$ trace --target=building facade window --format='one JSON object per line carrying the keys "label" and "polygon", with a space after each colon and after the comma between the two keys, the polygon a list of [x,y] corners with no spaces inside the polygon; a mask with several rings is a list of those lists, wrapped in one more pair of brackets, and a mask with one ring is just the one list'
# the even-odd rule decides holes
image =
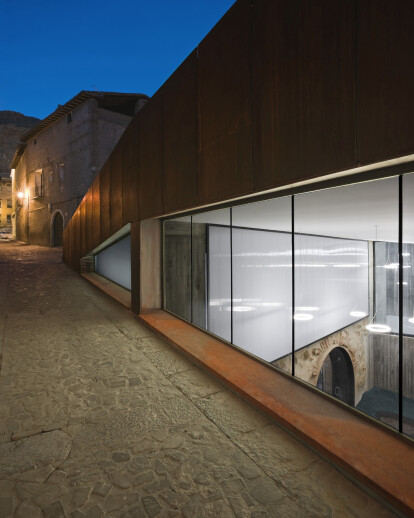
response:
{"label": "building facade window", "polygon": [[414,437],[414,285],[412,260],[414,256],[414,209],[410,201],[414,196],[414,175],[409,174],[311,192],[164,220],[164,308],[278,369],[283,370],[339,400],[404,433]]}
{"label": "building facade window", "polygon": [[131,291],[131,240],[130,235],[128,235],[99,252],[94,256],[95,266],[95,271],[100,275],[125,288]]}
{"label": "building facade window", "polygon": [[7,208],[10,208],[11,210],[12,206],[12,201],[11,199],[7,199]]}
{"label": "building facade window", "polygon": [[10,225],[11,221],[11,214],[7,214],[7,223],[9,223]]}
{"label": "building facade window", "polygon": [[36,198],[44,196],[44,191],[43,176],[42,171],[36,171],[32,173],[31,172],[30,178],[31,190],[30,188],[31,194],[31,198]]}

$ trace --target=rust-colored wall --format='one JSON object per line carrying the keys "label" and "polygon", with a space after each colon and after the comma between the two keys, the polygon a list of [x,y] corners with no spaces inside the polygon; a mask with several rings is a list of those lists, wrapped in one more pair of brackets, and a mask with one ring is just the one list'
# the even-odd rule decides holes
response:
{"label": "rust-colored wall", "polygon": [[111,206],[110,201],[110,172],[109,163],[107,162],[103,168],[100,173],[100,236],[101,242],[109,238],[111,234],[110,229],[111,228],[110,221],[111,216],[110,211]]}
{"label": "rust-colored wall", "polygon": [[136,314],[140,313],[140,299],[141,301],[140,292],[140,222],[136,221],[131,223],[131,311]]}
{"label": "rust-colored wall", "polygon": [[86,247],[85,254],[93,249],[93,189],[90,189],[87,193],[85,197],[85,217]]}
{"label": "rust-colored wall", "polygon": [[100,178],[101,177],[97,176],[92,186],[92,197],[93,201],[92,208],[93,211],[92,216],[92,232],[93,236],[92,241],[92,249],[99,245],[101,241],[100,230]]}
{"label": "rust-colored wall", "polygon": [[190,55],[168,80],[161,89],[163,97],[163,175],[162,190],[164,211],[179,210],[194,206],[197,202],[197,96],[197,52],[193,51]]}
{"label": "rust-colored wall", "polygon": [[63,262],[69,265],[70,267],[71,263],[71,245],[70,241],[71,237],[70,232],[70,225],[67,225],[63,233]]}
{"label": "rust-colored wall", "polygon": [[139,187],[138,167],[139,145],[139,119],[135,118],[127,129],[121,142],[123,163],[122,182],[122,225],[139,220],[139,201],[138,197]]}
{"label": "rust-colored wall", "polygon": [[74,262],[72,266],[77,272],[80,272],[80,258],[82,257],[81,250],[81,236],[80,213],[79,206],[72,219],[74,220],[74,224],[72,229],[74,234]]}
{"label": "rust-colored wall", "polygon": [[[407,0],[311,0],[239,0],[134,118],[92,186],[92,211],[87,197],[85,214],[80,207],[66,230],[65,246],[70,246],[70,254],[65,252],[65,259],[77,270],[80,258],[126,224],[160,216],[273,188],[365,164],[414,153],[414,141],[411,136],[414,123],[414,74],[411,66],[414,56],[414,34],[409,25],[414,16],[414,3]],[[133,225],[132,254],[139,252],[140,228]],[[132,291],[140,288],[137,280]]]}
{"label": "rust-colored wall", "polygon": [[414,103],[413,99],[414,85],[414,32],[412,26],[414,18],[414,2],[410,0],[358,0],[357,5],[357,18],[358,22],[357,43],[358,52],[356,65],[358,86],[357,105],[358,129],[358,143],[360,162],[364,164],[414,153]]}
{"label": "rust-colored wall", "polygon": [[110,234],[113,234],[122,227],[122,171],[123,159],[122,154],[123,148],[122,143],[118,143],[111,155],[109,159],[110,181]]}
{"label": "rust-colored wall", "polygon": [[80,222],[80,257],[83,257],[86,253],[87,252],[86,247],[86,225],[85,208],[85,204],[86,194],[79,206]]}
{"label": "rust-colored wall", "polygon": [[76,261],[77,257],[76,252],[76,243],[75,241],[76,237],[75,224],[75,220],[76,216],[74,215],[71,219],[64,232],[68,232],[70,236],[70,260],[69,264],[72,269],[76,270]]}
{"label": "rust-colored wall", "polygon": [[234,197],[252,192],[251,145],[251,101],[250,74],[251,32],[251,11],[250,0],[239,0],[199,45],[198,70],[198,202],[205,203]]}
{"label": "rust-colored wall", "polygon": [[162,186],[163,149],[162,140],[162,96],[156,93],[149,103],[139,112],[140,127],[139,130],[139,154],[138,158],[139,170],[139,196],[140,218],[143,219],[148,218],[155,214],[159,215],[163,213]]}
{"label": "rust-colored wall", "polygon": [[254,4],[252,26],[253,39],[252,43],[253,55],[252,67],[253,167],[254,190],[258,191],[343,169],[351,168],[357,165],[355,139],[355,115],[354,110],[355,96],[354,73],[355,35],[353,2],[348,0],[314,0],[307,2],[300,0],[278,1],[256,0]]}

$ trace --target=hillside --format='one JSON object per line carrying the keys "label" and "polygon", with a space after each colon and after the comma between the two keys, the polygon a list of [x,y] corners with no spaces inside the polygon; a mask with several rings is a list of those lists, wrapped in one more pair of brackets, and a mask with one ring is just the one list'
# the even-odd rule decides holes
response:
{"label": "hillside", "polygon": [[0,111],[0,176],[10,176],[10,164],[19,142],[20,137],[40,121],[38,118],[26,116],[20,113],[12,111]]}

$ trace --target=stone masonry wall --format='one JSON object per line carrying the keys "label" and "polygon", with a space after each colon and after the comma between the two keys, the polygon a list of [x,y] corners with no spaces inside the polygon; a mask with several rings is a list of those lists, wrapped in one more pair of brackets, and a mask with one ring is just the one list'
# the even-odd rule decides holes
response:
{"label": "stone masonry wall", "polygon": [[[295,375],[299,378],[315,386],[324,361],[330,352],[336,347],[341,347],[345,349],[349,355],[353,366],[355,378],[355,404],[357,404],[365,391],[366,391],[369,383],[368,368],[369,361],[368,354],[368,333],[365,328],[368,323],[369,319],[364,319],[300,350],[295,353]],[[290,371],[291,361],[291,355],[289,355],[274,363],[274,365],[286,371]]]}
{"label": "stone masonry wall", "polygon": [[71,123],[65,116],[30,139],[15,172],[15,190],[26,192],[27,187],[33,191],[35,171],[41,171],[43,176],[43,197],[33,198],[16,201],[16,238],[43,246],[51,246],[51,229],[52,217],[56,210],[61,210],[65,225],[69,221],[98,172],[102,167],[131,119],[131,117],[99,108],[95,99],[90,99],[73,109]]}

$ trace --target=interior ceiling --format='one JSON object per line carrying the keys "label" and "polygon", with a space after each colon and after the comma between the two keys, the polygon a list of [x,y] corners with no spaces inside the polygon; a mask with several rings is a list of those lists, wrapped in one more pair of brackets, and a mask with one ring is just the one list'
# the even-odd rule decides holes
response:
{"label": "interior ceiling", "polygon": [[[295,232],[300,233],[364,240],[398,242],[398,176],[386,179],[371,181],[307,193],[295,196]],[[291,197],[284,197],[233,207],[232,218],[234,226],[284,231],[291,232]],[[414,243],[414,173],[403,176],[403,242]],[[226,225],[230,225],[230,209],[221,209],[215,211],[205,212],[193,216],[193,222]],[[180,219],[191,221],[188,216]]]}
{"label": "interior ceiling", "polygon": [[[320,235],[353,239],[388,241],[398,241],[398,177],[367,182],[313,192],[295,196],[295,231],[299,233]],[[234,207],[232,217],[234,226],[284,231],[291,232],[291,198],[285,197]],[[414,182],[414,174],[404,176],[403,189],[403,241],[414,243]],[[193,216],[193,221],[207,223],[229,225],[229,208]]]}

